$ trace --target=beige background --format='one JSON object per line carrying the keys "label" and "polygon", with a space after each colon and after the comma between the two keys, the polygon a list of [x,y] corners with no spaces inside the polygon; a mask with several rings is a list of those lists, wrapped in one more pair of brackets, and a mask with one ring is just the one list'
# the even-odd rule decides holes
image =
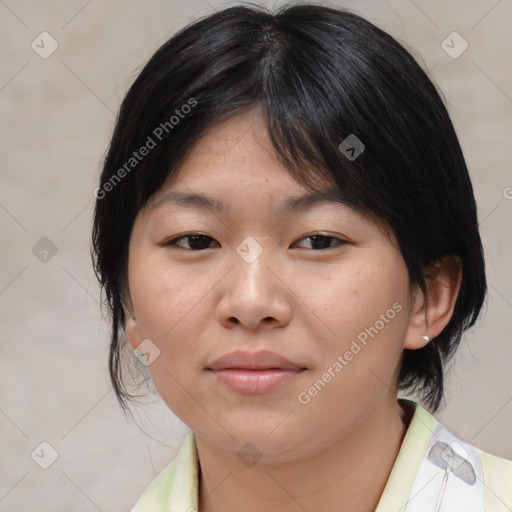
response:
{"label": "beige background", "polygon": [[[100,314],[97,288],[89,258],[89,238],[95,186],[120,101],[142,65],[173,32],[188,21],[231,3],[212,0],[97,1],[28,1],[0,0],[0,137],[2,141],[0,185],[0,225],[2,230],[0,260],[1,355],[0,372],[0,511],[127,511],[157,472],[172,459],[188,428],[158,404],[139,410],[139,425],[128,421],[115,401],[107,373],[107,327]],[[511,249],[512,190],[510,151],[512,127],[512,68],[510,61],[512,6],[511,0],[454,1],[384,0],[369,2],[330,2],[334,5],[350,5],[412,47],[443,91],[469,165],[477,197],[489,279],[489,301],[478,327],[466,336],[450,373],[446,407],[436,416],[463,439],[487,451],[512,459],[512,346],[510,338],[512,310]],[[59,453],[55,463],[44,471],[31,457],[31,452],[45,440]],[[449,56],[440,45],[451,32],[458,31],[470,46],[457,60]],[[44,60],[30,46],[43,30],[49,32],[59,45],[53,54]],[[50,238],[58,252],[44,264],[31,250],[42,237]]]}

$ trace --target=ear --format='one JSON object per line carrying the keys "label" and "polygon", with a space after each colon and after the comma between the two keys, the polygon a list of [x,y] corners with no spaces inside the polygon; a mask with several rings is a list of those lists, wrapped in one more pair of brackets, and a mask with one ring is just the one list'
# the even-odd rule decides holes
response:
{"label": "ear", "polygon": [[134,309],[132,305],[130,300],[123,304],[123,306],[125,317],[125,332],[127,339],[129,343],[132,347],[134,349],[139,346],[142,341],[139,330],[138,324],[135,316]]}
{"label": "ear", "polygon": [[432,339],[439,335],[451,319],[462,281],[462,262],[456,255],[446,255],[432,265],[426,276],[426,297],[418,286],[414,293],[412,309],[410,313],[409,326],[404,342],[404,348],[413,349],[420,349]]}

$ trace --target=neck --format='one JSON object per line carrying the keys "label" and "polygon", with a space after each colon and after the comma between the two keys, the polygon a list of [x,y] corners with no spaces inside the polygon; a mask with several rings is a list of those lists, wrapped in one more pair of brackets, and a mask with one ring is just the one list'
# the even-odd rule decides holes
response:
{"label": "neck", "polygon": [[199,488],[199,512],[218,512],[237,509],[243,503],[244,512],[255,512],[278,509],[282,512],[296,512],[300,510],[320,510],[324,512],[345,511],[356,512],[376,509],[399,451],[412,416],[412,410],[404,410],[397,402],[395,397],[370,413],[353,432],[329,445],[322,451],[306,458],[294,459],[282,464],[266,464],[261,461],[249,468],[242,467],[235,454],[225,454],[205,443],[203,439],[196,438],[200,465]]}

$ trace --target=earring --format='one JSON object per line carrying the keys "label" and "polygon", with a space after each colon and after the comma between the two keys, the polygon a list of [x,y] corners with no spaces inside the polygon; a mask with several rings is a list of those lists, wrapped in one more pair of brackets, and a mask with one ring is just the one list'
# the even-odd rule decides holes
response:
{"label": "earring", "polygon": [[429,337],[424,335],[424,336],[421,337],[428,343],[430,340],[430,338]]}

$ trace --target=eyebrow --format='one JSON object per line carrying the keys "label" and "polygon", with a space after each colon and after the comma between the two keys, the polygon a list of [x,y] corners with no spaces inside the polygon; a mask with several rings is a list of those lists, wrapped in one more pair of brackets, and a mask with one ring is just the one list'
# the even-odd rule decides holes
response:
{"label": "eyebrow", "polygon": [[[171,191],[155,203],[148,208],[153,211],[164,204],[172,204],[184,207],[206,209],[222,214],[229,215],[230,211],[226,204],[222,200],[206,195],[195,193],[187,193],[176,191]],[[303,195],[290,197],[281,203],[277,211],[278,214],[283,215],[305,211],[321,204],[346,204],[342,197],[340,190],[330,189],[323,190],[307,193]]]}

